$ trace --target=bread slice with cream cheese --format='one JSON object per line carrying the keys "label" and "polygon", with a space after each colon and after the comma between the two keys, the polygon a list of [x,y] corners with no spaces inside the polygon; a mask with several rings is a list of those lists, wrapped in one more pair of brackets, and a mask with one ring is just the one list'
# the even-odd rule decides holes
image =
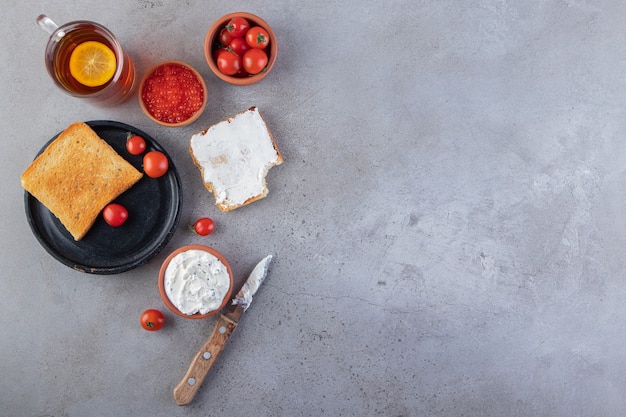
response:
{"label": "bread slice with cream cheese", "polygon": [[283,162],[283,158],[265,121],[257,107],[254,106],[244,111],[218,123],[199,133],[192,136],[189,150],[195,165],[199,168],[204,186],[213,193],[218,207],[222,212],[227,212],[265,197],[269,192],[266,181],[269,169]]}
{"label": "bread slice with cream cheese", "polygon": [[82,239],[91,227],[104,207],[142,178],[143,174],[123,158],[86,123],[76,122],[67,127],[30,165],[21,176],[22,186],[54,214],[71,234],[76,241]]}

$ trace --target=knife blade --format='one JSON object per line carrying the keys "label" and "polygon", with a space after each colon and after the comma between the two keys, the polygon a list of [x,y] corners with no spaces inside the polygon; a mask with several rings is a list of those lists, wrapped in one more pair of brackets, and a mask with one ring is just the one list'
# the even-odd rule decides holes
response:
{"label": "knife blade", "polygon": [[210,336],[195,356],[183,378],[173,390],[174,399],[178,405],[187,405],[192,401],[209,371],[224,348],[230,336],[237,326],[242,315],[249,307],[254,296],[265,279],[273,255],[268,255],[257,264],[231,303],[221,311]]}

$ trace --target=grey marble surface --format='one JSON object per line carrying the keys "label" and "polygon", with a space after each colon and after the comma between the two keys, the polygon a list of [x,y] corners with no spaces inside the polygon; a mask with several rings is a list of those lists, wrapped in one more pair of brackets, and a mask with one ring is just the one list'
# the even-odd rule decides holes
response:
{"label": "grey marble surface", "polygon": [[[239,2],[146,0],[95,2],[45,1],[4,8],[0,54],[0,112],[3,116],[1,230],[2,301],[0,305],[0,416],[467,416],[617,416],[626,414],[626,289],[624,251],[626,244],[626,46],[625,37],[626,3],[616,0],[325,2]],[[26,219],[19,176],[45,142],[75,120],[104,120],[128,123],[154,136],[170,153],[183,181],[184,200],[180,225],[166,249],[144,266],[115,276],[88,275],[71,270],[50,257],[33,236]],[[81,19],[95,20],[110,28],[130,52],[140,74],[157,62],[175,58],[194,65],[205,78],[211,96],[205,112],[193,125],[173,130],[155,125],[142,114],[135,98],[110,110],[89,106],[55,89],[42,64],[46,35],[34,22],[41,12],[59,23]],[[138,315],[146,308],[166,309],[158,295],[156,276],[166,254],[187,243],[209,244],[227,256],[239,284],[265,254],[275,255],[270,275],[192,404],[177,407],[171,393],[211,330],[215,320],[191,321],[167,313],[167,326],[152,334],[139,328]],[[262,110],[286,161],[269,172],[269,197],[229,213],[220,213],[202,183],[186,149],[191,135],[254,104]],[[220,82],[209,70],[202,53],[205,33],[213,20],[235,10],[259,14],[272,25],[278,36],[279,56],[275,68],[260,84],[241,88]],[[192,235],[186,226],[202,214],[214,217],[218,230],[206,239]]]}

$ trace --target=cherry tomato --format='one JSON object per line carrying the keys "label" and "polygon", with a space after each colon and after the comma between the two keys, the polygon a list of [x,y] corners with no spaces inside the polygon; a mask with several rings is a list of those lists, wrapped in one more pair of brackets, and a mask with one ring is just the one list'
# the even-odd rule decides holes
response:
{"label": "cherry tomato", "polygon": [[268,57],[264,50],[256,48],[252,48],[244,54],[243,59],[243,68],[250,74],[257,74],[261,72],[266,66],[268,62]]}
{"label": "cherry tomato", "polygon": [[232,34],[229,32],[227,28],[223,28],[220,32],[219,37],[219,42],[222,46],[226,47],[226,46],[230,45],[231,42],[233,38]]}
{"label": "cherry tomato", "polygon": [[137,135],[134,135],[128,131],[127,136],[126,148],[129,153],[133,155],[140,155],[145,151],[147,146],[145,141],[142,137]]}
{"label": "cherry tomato", "polygon": [[230,49],[238,55],[242,57],[251,47],[249,46],[244,38],[235,38],[233,39],[232,39],[229,45]]}
{"label": "cherry tomato", "polygon": [[234,75],[237,77],[244,78],[249,76],[249,75],[243,68],[236,74]]}
{"label": "cherry tomato", "polygon": [[128,218],[128,210],[123,206],[119,204],[115,203],[111,203],[106,206],[103,210],[103,217],[106,223],[113,227],[118,227],[122,225]]}
{"label": "cherry tomato", "polygon": [[233,52],[229,50],[225,49],[218,50],[217,58],[216,62],[219,70],[223,73],[227,75],[233,75],[240,71],[242,67],[242,60],[240,56]]}
{"label": "cherry tomato", "polygon": [[213,59],[217,64],[217,60],[220,53],[224,50],[226,50],[226,48],[222,47],[217,47],[213,52]]}
{"label": "cherry tomato", "polygon": [[269,44],[270,40],[269,33],[263,28],[259,26],[256,26],[249,29],[246,33],[245,38],[246,42],[251,48],[255,48],[264,49]]}
{"label": "cherry tomato", "polygon": [[148,309],[141,314],[140,321],[142,327],[146,330],[151,331],[155,331],[160,330],[163,326],[165,322],[165,318],[163,314],[159,310],[153,309]]}
{"label": "cherry tomato", "polygon": [[230,33],[234,37],[241,37],[245,35],[250,26],[249,22],[243,17],[234,17],[227,23],[226,28]]}
{"label": "cherry tomato", "polygon": [[143,167],[144,171],[149,177],[154,178],[158,178],[164,175],[167,171],[169,167],[169,163],[167,158],[162,152],[158,151],[150,151],[144,155],[143,162]]}
{"label": "cherry tomato", "polygon": [[194,224],[194,230],[198,235],[202,236],[206,236],[210,234],[214,231],[214,224],[213,220],[207,217],[205,217],[197,220]]}

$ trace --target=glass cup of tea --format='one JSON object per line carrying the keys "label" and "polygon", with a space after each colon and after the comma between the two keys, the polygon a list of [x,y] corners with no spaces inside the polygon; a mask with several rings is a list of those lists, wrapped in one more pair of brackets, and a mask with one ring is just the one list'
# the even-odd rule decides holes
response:
{"label": "glass cup of tea", "polygon": [[108,106],[118,104],[126,100],[132,95],[136,81],[135,69],[130,57],[113,34],[107,29],[101,25],[90,21],[76,21],[65,24],[59,27],[49,18],[45,15],[40,15],[37,19],[37,23],[50,34],[45,51],[45,62],[47,70],[56,85],[69,94],[76,97],[83,98],[94,104]]}

